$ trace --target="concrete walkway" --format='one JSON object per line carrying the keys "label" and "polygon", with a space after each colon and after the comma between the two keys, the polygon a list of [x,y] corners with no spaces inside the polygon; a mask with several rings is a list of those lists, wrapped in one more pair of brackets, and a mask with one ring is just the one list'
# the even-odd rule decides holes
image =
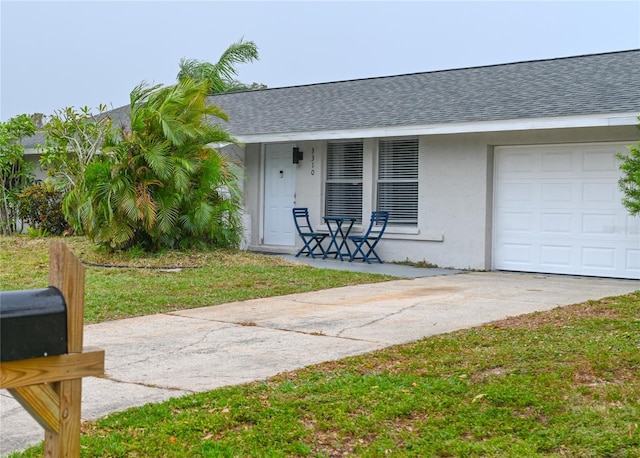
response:
{"label": "concrete walkway", "polygon": [[[423,276],[438,272],[423,268],[420,275],[411,268],[407,279],[255,300],[90,325],[85,327],[85,345],[103,348],[106,352],[106,378],[86,378],[83,385],[83,419],[94,419],[131,407],[197,392],[264,379],[279,373],[322,362],[373,351],[387,346],[409,342],[428,336],[476,326],[503,318],[630,292],[640,289],[640,281],[507,273],[461,273],[442,271],[436,276]],[[5,390],[0,395],[0,454],[4,455],[41,441],[42,431]]]}

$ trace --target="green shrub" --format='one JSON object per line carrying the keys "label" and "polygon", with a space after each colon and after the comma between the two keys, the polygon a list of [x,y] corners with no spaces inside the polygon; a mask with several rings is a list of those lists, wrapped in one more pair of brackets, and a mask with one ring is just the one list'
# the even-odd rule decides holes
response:
{"label": "green shrub", "polygon": [[26,187],[33,183],[34,179],[32,171],[32,165],[26,160],[22,140],[34,134],[35,130],[34,122],[27,115],[23,114],[10,119],[6,122],[0,122],[0,233],[6,235],[21,232],[23,228],[18,215],[18,194]]}
{"label": "green shrub", "polygon": [[19,194],[19,215],[21,219],[31,227],[31,231],[43,235],[61,235],[67,230],[69,226],[62,211],[62,200],[64,196],[63,192],[56,190],[52,182],[44,182],[28,187]]}
{"label": "green shrub", "polygon": [[622,202],[628,211],[630,215],[635,216],[640,214],[640,143],[629,146],[627,155],[618,154],[618,158],[622,161],[620,168],[622,172],[622,176],[619,181],[619,188],[624,194]]}

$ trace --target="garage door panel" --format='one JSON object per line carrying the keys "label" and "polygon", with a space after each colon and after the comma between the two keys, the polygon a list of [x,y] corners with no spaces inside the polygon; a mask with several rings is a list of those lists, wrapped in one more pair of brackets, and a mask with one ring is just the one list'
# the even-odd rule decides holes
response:
{"label": "garage door panel", "polygon": [[531,234],[534,226],[533,221],[533,215],[529,212],[504,212],[502,216],[501,223],[505,234]]}
{"label": "garage door panel", "polygon": [[587,205],[592,204],[600,205],[600,204],[605,203],[612,204],[612,208],[617,207],[621,197],[618,192],[617,183],[617,179],[613,184],[610,180],[607,182],[583,183],[582,187],[582,202]]}
{"label": "garage door panel", "polygon": [[565,268],[569,269],[571,267],[571,263],[573,247],[570,245],[541,245],[540,250],[540,265],[555,268]]}
{"label": "garage door panel", "polygon": [[533,245],[528,243],[504,242],[500,248],[500,255],[506,265],[512,266],[514,271],[516,267],[529,267],[535,264],[532,256],[533,252]]}
{"label": "garage door panel", "polygon": [[625,253],[625,267],[628,271],[637,273],[640,278],[640,249],[627,249]]}
{"label": "garage door panel", "polygon": [[494,217],[494,268],[498,269],[629,278],[640,278],[640,218],[630,216],[622,205],[617,183],[620,175],[616,153],[627,150],[625,143],[606,144],[505,147],[496,148],[495,164]]}
{"label": "garage door panel", "polygon": [[555,213],[543,212],[541,215],[541,223],[540,232],[545,235],[560,235],[571,236],[574,232],[573,223],[574,225],[574,215],[571,213]]}
{"label": "garage door panel", "polygon": [[565,172],[572,173],[575,168],[573,158],[574,156],[572,152],[562,151],[558,151],[554,152],[551,151],[542,153],[542,163],[541,168],[543,172],[550,172],[554,173],[561,172]]}
{"label": "garage door panel", "polygon": [[640,240],[640,216],[633,216],[626,214],[620,225],[616,230],[623,235],[636,241]]}
{"label": "garage door panel", "polygon": [[547,182],[541,184],[541,198],[543,202],[556,202],[569,203],[573,201],[575,192],[574,191],[574,183],[567,183]]}
{"label": "garage door panel", "polygon": [[516,203],[528,203],[532,202],[533,194],[534,190],[532,184],[523,183],[515,182],[517,183],[509,182],[504,183],[504,188],[505,194],[504,198],[505,202]]}
{"label": "garage door panel", "polygon": [[611,239],[611,231],[608,229],[616,226],[617,218],[617,214],[582,214],[581,234],[589,236],[600,236],[606,239]]}
{"label": "garage door panel", "polygon": [[615,154],[613,155],[608,151],[597,150],[598,146],[589,146],[583,154],[583,171],[588,172],[612,172],[617,175],[618,171],[618,163]]}
{"label": "garage door panel", "polygon": [[582,266],[586,271],[592,269],[614,271],[616,268],[616,247],[600,247],[592,246],[590,247],[583,247],[581,251]]}
{"label": "garage door panel", "polygon": [[511,154],[507,151],[504,155],[502,162],[502,166],[503,172],[520,174],[524,172],[530,173],[536,171],[536,165],[534,162],[533,154],[521,153],[517,153]]}

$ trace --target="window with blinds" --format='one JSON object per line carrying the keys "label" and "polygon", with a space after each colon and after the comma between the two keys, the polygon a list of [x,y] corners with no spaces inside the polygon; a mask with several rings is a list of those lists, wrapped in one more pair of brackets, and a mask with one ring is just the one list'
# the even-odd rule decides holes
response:
{"label": "window with blinds", "polygon": [[390,211],[390,216],[389,222],[396,224],[417,224],[418,218],[418,139],[398,139],[394,140],[379,140],[377,195],[377,210],[382,211]]}
{"label": "window with blinds", "polygon": [[350,142],[329,143],[327,151],[327,172],[325,202],[325,215],[330,216],[348,216],[357,218],[357,223],[362,221],[363,146],[362,141],[348,141]]}

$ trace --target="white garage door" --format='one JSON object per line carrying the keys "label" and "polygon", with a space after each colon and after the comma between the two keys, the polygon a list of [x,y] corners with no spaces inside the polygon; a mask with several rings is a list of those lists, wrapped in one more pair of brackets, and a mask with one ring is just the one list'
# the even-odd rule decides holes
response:
{"label": "white garage door", "polygon": [[620,174],[616,153],[627,151],[628,144],[608,143],[511,147],[497,147],[495,152],[494,227],[493,269],[640,279],[640,218],[631,218],[620,202],[622,197],[617,184]]}

